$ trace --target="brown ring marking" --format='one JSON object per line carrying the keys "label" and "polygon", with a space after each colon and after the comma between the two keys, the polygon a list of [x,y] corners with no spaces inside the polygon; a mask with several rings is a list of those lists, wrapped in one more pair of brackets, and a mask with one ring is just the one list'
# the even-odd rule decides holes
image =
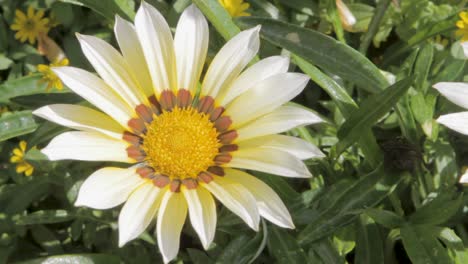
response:
{"label": "brown ring marking", "polygon": [[133,118],[129,120],[127,124],[136,134],[142,134],[146,133],[146,126],[141,118]]}
{"label": "brown ring marking", "polygon": [[151,122],[153,119],[153,111],[147,106],[143,104],[139,104],[135,109],[136,112],[139,117],[147,123],[151,123]]}
{"label": "brown ring marking", "polygon": [[144,166],[145,167],[141,167],[137,168],[136,172],[143,178],[153,178],[154,174],[154,170],[150,167]]}
{"label": "brown ring marking", "polygon": [[214,159],[215,163],[218,165],[220,165],[228,163],[232,160],[232,156],[230,154],[224,153],[220,153],[222,154],[218,154]]}
{"label": "brown ring marking", "polygon": [[140,162],[144,160],[146,156],[146,153],[138,147],[134,146],[130,146],[126,148],[127,153],[128,157],[129,157],[136,160],[136,161]]}
{"label": "brown ring marking", "polygon": [[236,139],[238,135],[236,131],[237,130],[232,130],[225,132],[221,134],[217,137],[221,144],[226,145],[230,144],[232,142]]}
{"label": "brown ring marking", "polygon": [[187,189],[191,190],[192,189],[196,189],[198,185],[198,181],[195,179],[191,178],[187,178],[182,180],[182,184],[184,184],[185,185]]}
{"label": "brown ring marking", "polygon": [[205,183],[207,183],[207,184],[213,180],[213,176],[211,175],[207,172],[201,172],[198,174],[198,178]]}
{"label": "brown ring marking", "polygon": [[161,109],[168,111],[175,107],[176,103],[176,97],[172,91],[169,90],[165,90],[161,93],[159,103],[160,103]]}
{"label": "brown ring marking", "polygon": [[191,95],[191,94],[188,90],[184,89],[182,89],[178,91],[177,100],[177,105],[181,108],[185,108],[189,106],[190,106],[192,100]]}
{"label": "brown ring marking", "polygon": [[180,192],[180,189],[181,181],[177,179],[175,179],[171,181],[170,186],[170,191],[173,192]]}
{"label": "brown ring marking", "polygon": [[168,176],[164,175],[156,175],[154,179],[153,180],[153,184],[158,187],[161,188],[162,188],[169,184],[170,182],[170,178]]}
{"label": "brown ring marking", "polygon": [[152,107],[151,107],[153,112],[157,115],[159,115],[162,111],[161,112],[161,107],[158,101],[157,100],[155,95],[151,95],[153,96],[148,97],[149,102],[150,102]]}
{"label": "brown ring marking", "polygon": [[198,111],[202,113],[208,113],[212,111],[214,107],[214,99],[210,96],[204,96],[199,102],[198,107]]}
{"label": "brown ring marking", "polygon": [[210,121],[213,122],[215,121],[221,116],[225,109],[222,107],[217,107],[212,110],[214,111],[211,111],[210,116]]}
{"label": "brown ring marking", "polygon": [[133,145],[137,146],[142,144],[143,140],[142,138],[130,132],[126,131],[123,134],[123,135],[122,139],[132,144]]}
{"label": "brown ring marking", "polygon": [[232,122],[231,118],[228,116],[223,116],[219,118],[214,122],[215,129],[216,128],[220,133],[224,132],[231,126]]}
{"label": "brown ring marking", "polygon": [[218,176],[224,176],[225,174],[225,172],[223,168],[219,166],[212,166],[208,168],[207,171]]}
{"label": "brown ring marking", "polygon": [[237,151],[239,149],[238,145],[234,144],[230,144],[228,145],[224,145],[219,148],[219,152],[221,153],[226,152],[230,152]]}

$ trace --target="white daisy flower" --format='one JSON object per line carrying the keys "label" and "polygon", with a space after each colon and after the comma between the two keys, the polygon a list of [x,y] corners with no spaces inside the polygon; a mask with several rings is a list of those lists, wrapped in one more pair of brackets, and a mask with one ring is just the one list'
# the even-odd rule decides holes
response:
{"label": "white daisy flower", "polygon": [[302,160],[324,156],[317,147],[298,138],[277,134],[299,126],[322,122],[318,116],[301,108],[284,104],[302,92],[309,79],[305,74],[287,72],[289,59],[279,56],[266,58],[245,69],[259,49],[259,27],[243,31],[226,43],[213,60],[199,86],[208,46],[208,24],[201,12],[193,5],[187,8],[180,17],[174,39],[163,15],[143,1],[135,19],[135,25],[116,17],[115,32],[121,53],[102,40],[92,36],[78,35],[83,52],[101,78],[87,71],[72,67],[53,68],[55,72],[68,87],[102,111],[81,106],[60,104],[44,106],[34,112],[37,116],[80,131],[66,132],[54,138],[42,152],[52,160],[110,161],[128,163],[128,168],[106,167],[98,170],[84,181],[75,205],[107,210],[125,202],[118,219],[120,247],[137,237],[156,219],[156,230],[158,246],[166,263],[177,256],[181,231],[187,215],[204,248],[208,248],[214,238],[217,218],[214,197],[242,219],[254,230],[258,230],[260,216],[281,227],[294,228],[294,224],[286,207],[275,192],[263,182],[240,169],[255,170],[288,177],[311,177],[310,173]]}

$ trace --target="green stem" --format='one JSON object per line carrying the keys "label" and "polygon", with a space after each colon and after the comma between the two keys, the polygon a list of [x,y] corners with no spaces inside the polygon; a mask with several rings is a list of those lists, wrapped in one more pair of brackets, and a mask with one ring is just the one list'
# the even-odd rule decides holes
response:
{"label": "green stem", "polygon": [[380,1],[379,1],[375,10],[375,13],[369,25],[368,31],[364,34],[363,39],[359,47],[359,51],[363,54],[365,55],[370,44],[372,40],[377,33],[381,22],[388,7],[391,1],[392,0],[382,0]]}

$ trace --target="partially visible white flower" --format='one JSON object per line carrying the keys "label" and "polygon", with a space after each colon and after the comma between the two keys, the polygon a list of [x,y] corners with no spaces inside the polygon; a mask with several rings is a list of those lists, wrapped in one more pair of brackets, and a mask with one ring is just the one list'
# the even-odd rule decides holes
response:
{"label": "partially visible white flower", "polygon": [[[432,86],[436,89],[446,98],[450,101],[459,106],[463,108],[468,109],[468,84],[460,82],[440,82]],[[440,116],[437,120],[437,122],[443,125],[464,135],[468,135],[468,111],[462,112],[448,114]]]}
{"label": "partially visible white flower", "polygon": [[355,17],[345,3],[342,2],[342,0],[336,0],[336,4],[338,12],[343,28],[348,31],[353,32],[355,28],[353,28],[357,21]]}

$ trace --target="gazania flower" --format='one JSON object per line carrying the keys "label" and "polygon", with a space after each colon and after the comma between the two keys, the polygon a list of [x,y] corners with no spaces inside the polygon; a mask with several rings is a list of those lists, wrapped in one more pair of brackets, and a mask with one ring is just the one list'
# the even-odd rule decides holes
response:
{"label": "gazania flower", "polygon": [[232,17],[250,16],[251,14],[245,11],[250,7],[250,4],[245,2],[242,0],[219,0],[219,2],[228,12],[231,16]]}
{"label": "gazania flower", "polygon": [[49,19],[47,18],[43,18],[44,14],[44,10],[40,10],[36,13],[33,8],[29,6],[26,14],[19,10],[16,10],[14,24],[11,25],[11,29],[17,31],[14,37],[22,42],[28,40],[30,44],[34,44],[37,38],[40,33],[47,33],[49,30],[49,25],[48,27]]}
{"label": "gazania flower", "polygon": [[24,141],[20,141],[19,146],[13,150],[13,154],[11,158],[10,157],[10,162],[15,163],[16,163],[16,172],[19,173],[23,173],[27,176],[31,176],[34,170],[34,166],[27,162],[24,158],[26,152],[27,146],[27,142],[23,140]]}
{"label": "gazania flower", "polygon": [[51,68],[54,67],[62,66],[66,66],[70,63],[69,62],[67,58],[65,58],[61,60],[50,64],[51,65],[40,64],[37,66],[37,70],[42,74],[42,78],[38,81],[41,83],[47,83],[46,91],[50,91],[52,88],[56,88],[57,90],[61,90],[63,89],[63,85],[61,81],[57,75],[53,72]]}
{"label": "gazania flower", "polygon": [[463,11],[459,13],[460,21],[459,19],[456,23],[456,25],[458,29],[456,32],[456,35],[461,36],[461,41],[463,42],[468,41],[468,12],[464,11]]}
{"label": "gazania flower", "polygon": [[214,197],[255,230],[259,228],[260,216],[281,227],[294,228],[293,223],[287,209],[275,192],[263,182],[241,169],[255,170],[290,177],[311,177],[309,171],[301,160],[323,156],[318,148],[298,138],[277,134],[298,126],[321,122],[320,117],[302,108],[284,104],[300,93],[308,81],[308,77],[299,73],[288,73],[288,59],[280,56],[269,57],[260,61],[243,71],[259,49],[259,27],[241,32],[226,44],[215,57],[199,85],[208,46],[208,25],[200,11],[193,4],[181,14],[173,40],[170,29],[160,12],[143,1],[135,17],[135,25],[116,17],[115,32],[121,53],[102,40],[91,36],[77,35],[84,53],[101,78],[89,72],[71,67],[61,67],[53,69],[68,87],[97,107],[101,112],[83,106],[58,104],[46,106],[35,111],[36,115],[80,131],[66,132],[54,138],[42,152],[52,160],[73,159],[77,160],[122,162],[129,164],[127,168],[107,167],[97,170],[83,183],[75,205],[101,209],[111,208],[125,202],[118,219],[120,247],[139,236],[155,218],[158,245],[165,262],[175,258],[179,249],[180,234],[187,214],[205,249],[214,239],[217,217]]}

